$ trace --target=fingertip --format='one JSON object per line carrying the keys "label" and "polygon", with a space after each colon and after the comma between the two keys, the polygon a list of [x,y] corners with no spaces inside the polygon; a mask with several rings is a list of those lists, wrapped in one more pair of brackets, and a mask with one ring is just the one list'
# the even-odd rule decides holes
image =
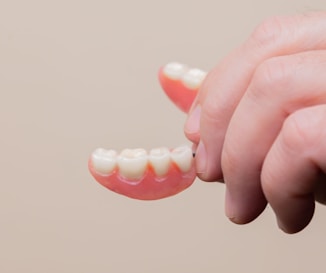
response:
{"label": "fingertip", "polygon": [[284,232],[288,234],[293,234],[297,233],[301,231],[307,227],[311,221],[313,217],[315,208],[315,204],[313,198],[309,197],[310,201],[306,200],[298,202],[302,204],[293,207],[289,206],[289,208],[283,208],[282,212],[276,210],[277,223],[278,227]]}
{"label": "fingertip", "polygon": [[202,141],[200,141],[196,152],[196,168],[197,174],[201,174],[202,175],[206,173],[207,158],[207,154],[205,146]]}
{"label": "fingertip", "polygon": [[234,210],[232,198],[228,189],[229,188],[226,188],[225,199],[225,214],[229,219],[231,222],[238,223]]}
{"label": "fingertip", "polygon": [[257,218],[264,210],[267,204],[267,203],[264,197],[256,196],[257,197],[251,196],[241,196],[245,198],[242,199],[237,196],[233,196],[229,189],[227,187],[225,197],[225,213],[229,220],[234,223],[240,225],[248,224]]}
{"label": "fingertip", "polygon": [[220,161],[210,158],[211,155],[209,154],[206,146],[203,141],[200,141],[197,148],[196,152],[195,161],[196,170],[198,178],[206,182],[218,182],[223,178],[219,162]]}
{"label": "fingertip", "polygon": [[310,222],[311,218],[309,221],[306,221],[297,225],[290,224],[290,225],[284,223],[278,219],[277,222],[277,224],[280,230],[287,234],[295,234],[301,231],[307,227]]}

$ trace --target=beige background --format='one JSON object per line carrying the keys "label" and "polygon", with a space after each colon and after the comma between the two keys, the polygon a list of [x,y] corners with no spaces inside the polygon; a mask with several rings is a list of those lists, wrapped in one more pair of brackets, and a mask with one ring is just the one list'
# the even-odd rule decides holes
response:
{"label": "beige background", "polygon": [[173,147],[185,142],[182,129],[185,116],[170,104],[157,83],[156,72],[160,65],[175,60],[206,69],[211,68],[228,52],[246,38],[257,24],[269,15],[299,13],[326,8],[325,0],[221,1],[205,0],[197,1],[181,0],[93,1],[69,0],[44,1],[0,0],[0,124],[1,128],[0,181],[0,272],[9,273],[73,272],[84,273],[95,272],[133,273],[264,272],[325,272],[326,210],[319,206],[312,224],[303,232],[293,236],[285,235],[277,229],[272,212],[269,208],[257,221],[245,226],[232,225],[224,216],[224,184],[209,184],[198,181],[190,189],[175,197],[155,202],[141,202],[115,195],[94,182],[87,170],[87,159],[92,150],[98,146],[119,149],[127,147],[143,147],[147,149],[163,145]]}

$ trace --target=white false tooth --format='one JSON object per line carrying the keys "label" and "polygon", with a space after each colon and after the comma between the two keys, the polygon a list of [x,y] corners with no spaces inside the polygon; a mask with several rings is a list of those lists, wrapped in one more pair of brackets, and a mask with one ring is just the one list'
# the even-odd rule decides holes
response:
{"label": "white false tooth", "polygon": [[170,155],[170,151],[168,148],[162,147],[160,148],[156,148],[151,150],[149,154],[149,161],[153,168],[157,176],[162,176],[166,175],[169,169],[170,165],[171,158]]}
{"label": "white false tooth", "polygon": [[117,162],[116,155],[117,157],[117,152],[113,150],[108,150],[101,148],[97,148],[92,154],[91,161],[92,159],[92,164],[94,168],[98,173],[105,174],[110,174],[115,169]]}
{"label": "white false tooth", "polygon": [[182,77],[182,81],[185,86],[191,89],[198,89],[203,81],[207,75],[208,74],[204,71],[199,69],[189,69]]}
{"label": "white false tooth", "polygon": [[143,149],[125,149],[119,155],[117,160],[119,168],[120,175],[128,179],[140,179],[144,174],[147,167],[148,161],[148,157],[147,152]]}
{"label": "white false tooth", "polygon": [[171,158],[177,165],[182,172],[186,172],[190,170],[192,165],[193,157],[192,149],[190,147],[186,146],[181,146],[172,150],[171,154]]}
{"label": "white false tooth", "polygon": [[184,74],[188,71],[188,67],[185,65],[180,63],[174,62],[173,62],[164,66],[163,71],[165,75],[169,78],[174,80],[178,80],[182,78]]}

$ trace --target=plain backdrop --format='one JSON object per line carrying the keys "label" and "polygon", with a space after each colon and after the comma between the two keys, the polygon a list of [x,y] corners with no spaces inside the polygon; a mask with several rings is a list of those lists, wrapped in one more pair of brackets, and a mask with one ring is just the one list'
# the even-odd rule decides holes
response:
{"label": "plain backdrop", "polygon": [[325,272],[326,209],[318,205],[314,219],[308,228],[296,235],[286,235],[278,230],[271,208],[267,208],[260,218],[249,225],[239,226],[230,223],[224,215],[224,184],[206,183],[197,180],[191,188],[177,196],[154,202],[138,201],[114,194],[97,184],[88,173],[87,162],[89,154],[98,146],[117,149],[142,147],[148,149],[159,146],[174,147],[186,142],[183,132],[184,115],[171,104],[161,90],[157,80],[157,72],[160,66],[171,61],[177,61],[208,70],[218,63],[221,58],[246,39],[257,25],[269,16],[302,13],[326,9],[325,0],[222,1],[156,0],[119,1],[107,0],[58,0],[54,1],[34,0],[1,0],[0,5],[0,203],[0,272],[7,273],[78,273],[129,273],[296,272]]}

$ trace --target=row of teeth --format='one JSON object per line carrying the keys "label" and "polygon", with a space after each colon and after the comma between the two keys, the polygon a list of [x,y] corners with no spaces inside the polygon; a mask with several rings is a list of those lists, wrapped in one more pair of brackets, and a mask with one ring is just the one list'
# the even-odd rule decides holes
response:
{"label": "row of teeth", "polygon": [[92,164],[94,169],[99,173],[105,175],[111,174],[114,170],[118,169],[120,175],[128,179],[135,180],[142,178],[149,164],[151,165],[157,176],[161,177],[165,176],[168,172],[172,162],[174,162],[181,171],[185,173],[189,171],[192,164],[193,156],[191,148],[187,146],[180,146],[171,151],[167,148],[164,147],[152,149],[148,154],[145,149],[125,149],[119,154],[114,150],[108,150],[101,148],[95,150],[92,155]]}
{"label": "row of teeth", "polygon": [[164,75],[173,80],[180,80],[187,88],[195,90],[199,88],[201,84],[207,75],[208,74],[204,71],[196,68],[190,68],[183,64],[175,62],[168,64],[164,66],[163,71]]}

